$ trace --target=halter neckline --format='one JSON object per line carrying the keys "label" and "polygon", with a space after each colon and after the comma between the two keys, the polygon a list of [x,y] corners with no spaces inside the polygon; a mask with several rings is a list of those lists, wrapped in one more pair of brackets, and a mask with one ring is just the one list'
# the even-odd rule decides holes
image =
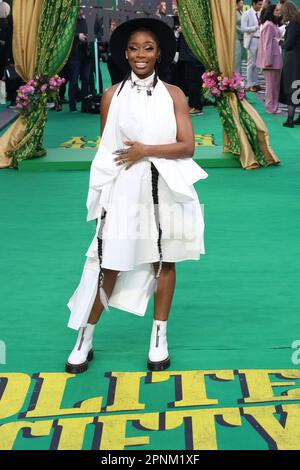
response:
{"label": "halter neckline", "polygon": [[143,79],[139,77],[132,71],[131,72],[131,80],[133,84],[138,85],[144,88],[152,87],[150,86],[153,85],[153,84],[155,73],[154,71],[150,76]]}

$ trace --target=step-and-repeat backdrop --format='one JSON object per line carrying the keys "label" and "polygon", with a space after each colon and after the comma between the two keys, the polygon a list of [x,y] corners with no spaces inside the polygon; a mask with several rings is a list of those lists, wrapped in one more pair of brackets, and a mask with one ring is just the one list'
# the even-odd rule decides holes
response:
{"label": "step-and-repeat backdrop", "polygon": [[[83,0],[82,5],[85,11],[85,15],[88,22],[89,34],[89,41],[93,41],[95,37],[94,30],[102,35],[101,39],[105,41],[109,40],[110,34],[110,25],[112,20],[116,21],[118,24],[135,17],[140,16],[155,16],[159,17],[165,21],[171,26],[173,26],[173,15],[176,14],[176,0],[154,1],[156,0]],[[245,0],[245,9],[249,8],[251,4],[251,0]],[[295,3],[300,6],[300,0],[295,0]]]}

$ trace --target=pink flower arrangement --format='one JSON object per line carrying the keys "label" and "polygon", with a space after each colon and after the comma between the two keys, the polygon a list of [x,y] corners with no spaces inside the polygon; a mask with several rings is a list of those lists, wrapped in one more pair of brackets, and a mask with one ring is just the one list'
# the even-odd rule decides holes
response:
{"label": "pink flower arrangement", "polygon": [[48,99],[52,99],[56,102],[58,95],[61,84],[62,86],[65,82],[65,79],[60,77],[56,75],[48,79],[44,78],[37,74],[34,79],[29,80],[26,84],[22,86],[18,89],[17,98],[17,108],[22,115],[28,115],[32,111],[42,98],[47,102]]}
{"label": "pink flower arrangement", "polygon": [[245,85],[240,74],[236,72],[233,73],[232,77],[228,77],[217,73],[216,71],[212,70],[213,71],[206,72],[202,75],[203,81],[203,87],[205,96],[212,101],[216,101],[216,99],[221,97],[223,93],[235,93],[240,101],[244,99],[246,94]]}
{"label": "pink flower arrangement", "polygon": [[62,85],[65,83],[65,79],[64,78],[60,78],[57,74],[49,79],[49,86],[50,90],[58,92],[61,85]]}

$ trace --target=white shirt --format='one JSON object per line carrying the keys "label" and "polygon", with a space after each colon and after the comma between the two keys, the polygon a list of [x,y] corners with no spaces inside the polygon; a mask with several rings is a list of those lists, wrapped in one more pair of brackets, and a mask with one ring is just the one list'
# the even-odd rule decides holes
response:
{"label": "white shirt", "polygon": [[253,38],[259,38],[260,36],[259,21],[258,19],[260,15],[259,13],[255,11],[253,7],[252,7],[244,13],[242,17],[241,24],[241,28],[244,33],[244,48],[249,49],[251,42]]}

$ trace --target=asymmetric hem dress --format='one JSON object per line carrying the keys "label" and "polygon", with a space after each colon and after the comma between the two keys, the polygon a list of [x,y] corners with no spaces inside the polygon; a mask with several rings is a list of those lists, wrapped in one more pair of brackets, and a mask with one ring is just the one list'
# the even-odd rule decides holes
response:
{"label": "asymmetric hem dress", "polygon": [[[178,262],[188,260],[199,260],[201,254],[205,254],[204,241],[204,219],[197,193],[193,185],[198,180],[207,178],[207,173],[191,158],[168,159],[148,156],[137,162],[128,170],[114,162],[114,150],[125,148],[124,141],[138,141],[148,145],[176,143],[177,129],[173,100],[164,83],[159,79],[151,94],[147,93],[146,86],[152,83],[154,74],[146,79],[140,79],[131,71],[131,78],[125,84],[119,94],[121,83],[114,94],[110,106],[105,127],[99,148],[91,166],[87,206],[87,221],[97,220],[95,235],[86,253],[86,259],[79,284],[68,303],[70,314],[68,327],[78,330],[81,326],[86,326],[97,292],[99,273],[98,242],[97,238],[99,230],[102,210],[107,211],[102,232],[102,268],[119,271],[114,289],[109,299],[110,306],[141,316],[145,314],[150,297],[149,286],[155,274],[152,262],[159,262],[158,237],[158,229],[155,217],[152,189],[151,161],[159,172],[158,185],[158,203],[159,221],[162,232],[161,248],[164,262]],[[135,81],[141,88],[131,85]]]}

